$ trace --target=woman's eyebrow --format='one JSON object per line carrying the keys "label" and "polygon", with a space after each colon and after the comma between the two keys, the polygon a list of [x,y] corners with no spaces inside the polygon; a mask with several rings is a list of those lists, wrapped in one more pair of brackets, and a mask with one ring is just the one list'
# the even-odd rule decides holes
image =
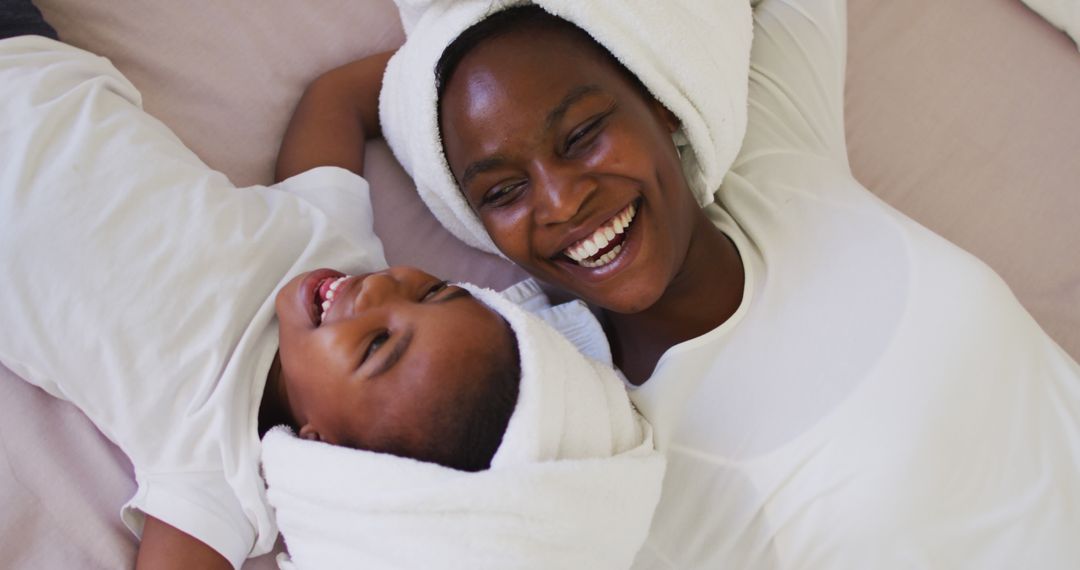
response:
{"label": "woman's eyebrow", "polygon": [[545,130],[550,131],[563,117],[570,108],[572,106],[581,99],[589,95],[602,92],[601,88],[594,84],[578,86],[570,90],[557,106],[551,110],[547,116],[545,123]]}
{"label": "woman's eyebrow", "polygon": [[475,162],[469,165],[465,170],[462,176],[461,183],[461,187],[467,187],[472,178],[483,172],[500,166],[507,161],[502,155],[496,155]]}

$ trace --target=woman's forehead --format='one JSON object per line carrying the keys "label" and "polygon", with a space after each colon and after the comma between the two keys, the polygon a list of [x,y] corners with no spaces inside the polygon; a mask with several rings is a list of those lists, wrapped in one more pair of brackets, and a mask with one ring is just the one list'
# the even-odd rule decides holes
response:
{"label": "woman's forehead", "polygon": [[549,86],[554,80],[560,83],[602,80],[618,69],[613,57],[581,33],[543,27],[534,32],[519,34],[504,34],[485,39],[464,56],[451,77],[447,89],[464,86],[500,87],[504,89],[518,87],[534,90]]}
{"label": "woman's forehead", "polygon": [[473,136],[490,131],[503,134],[512,133],[515,139],[537,135],[550,122],[549,118],[570,99],[579,100],[582,94],[596,96],[624,91],[627,84],[618,69],[598,56],[584,56],[580,51],[552,49],[544,53],[540,43],[525,51],[506,50],[495,44],[475,52],[462,61],[444,92],[440,107],[443,126],[450,135],[469,133]]}

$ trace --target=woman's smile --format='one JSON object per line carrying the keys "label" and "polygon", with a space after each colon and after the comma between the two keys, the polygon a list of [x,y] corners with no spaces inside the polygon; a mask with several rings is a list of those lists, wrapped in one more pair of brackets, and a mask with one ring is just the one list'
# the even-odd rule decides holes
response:
{"label": "woman's smile", "polygon": [[553,259],[562,270],[570,273],[573,279],[592,281],[601,281],[611,278],[632,263],[639,249],[638,227],[637,221],[641,202],[640,197],[626,206],[594,230],[585,238],[579,239],[564,249]]}
{"label": "woman's smile", "polygon": [[626,232],[629,228],[636,214],[636,205],[632,202],[609,219],[587,237],[582,239],[563,249],[562,254],[576,263],[587,268],[601,267],[611,262],[621,251]]}

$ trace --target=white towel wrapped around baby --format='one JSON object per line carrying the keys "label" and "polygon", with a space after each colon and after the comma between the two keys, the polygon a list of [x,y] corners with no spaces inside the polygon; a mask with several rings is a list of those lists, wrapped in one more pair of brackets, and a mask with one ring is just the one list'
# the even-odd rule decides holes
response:
{"label": "white towel wrapped around baby", "polygon": [[299,439],[285,427],[276,428],[264,436],[262,458],[269,496],[290,555],[279,558],[282,568],[319,569],[348,568],[431,569],[628,568],[646,536],[659,497],[664,469],[664,458],[653,450],[651,428],[633,409],[620,377],[606,364],[586,357],[554,328],[561,329],[592,355],[609,359],[598,323],[580,302],[541,310],[537,317],[520,307],[537,304],[539,288],[529,282],[503,295],[469,286],[475,296],[502,314],[517,335],[522,371],[518,402],[490,469],[472,474],[422,462]]}

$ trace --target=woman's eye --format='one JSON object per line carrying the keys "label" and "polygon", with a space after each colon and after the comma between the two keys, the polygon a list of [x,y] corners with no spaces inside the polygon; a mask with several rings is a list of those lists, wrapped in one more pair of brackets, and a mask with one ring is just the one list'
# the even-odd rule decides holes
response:
{"label": "woman's eye", "polygon": [[365,361],[370,357],[384,344],[389,340],[389,331],[384,331],[378,335],[373,339],[363,357],[363,361]]}
{"label": "woman's eye", "polygon": [[510,202],[519,194],[519,190],[524,187],[525,182],[515,182],[494,187],[483,198],[483,205],[488,206],[499,206],[504,205]]}
{"label": "woman's eye", "polygon": [[568,138],[566,143],[566,147],[568,151],[573,149],[577,145],[585,140],[588,136],[594,132],[599,125],[599,119],[592,121],[581,128],[573,132]]}
{"label": "woman's eye", "polygon": [[579,128],[573,131],[567,138],[565,145],[566,152],[571,153],[577,148],[589,143],[602,128],[606,119],[614,112],[614,107],[589,120]]}
{"label": "woman's eye", "polygon": [[424,295],[422,300],[428,300],[441,291],[445,289],[448,285],[448,281],[443,281],[436,284],[430,288]]}

